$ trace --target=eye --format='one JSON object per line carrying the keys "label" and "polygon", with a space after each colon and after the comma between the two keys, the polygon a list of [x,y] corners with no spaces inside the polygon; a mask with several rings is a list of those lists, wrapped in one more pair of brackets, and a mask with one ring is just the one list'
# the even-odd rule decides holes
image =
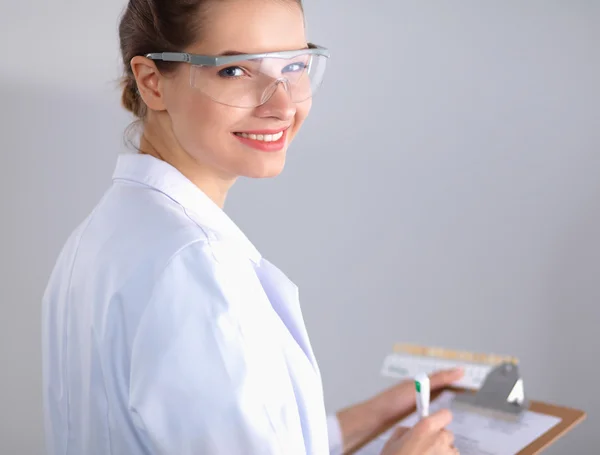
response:
{"label": "eye", "polygon": [[308,67],[307,66],[304,62],[295,62],[290,64],[283,68],[282,73],[291,72],[299,72],[304,70]]}
{"label": "eye", "polygon": [[228,67],[223,69],[218,72],[219,76],[226,78],[233,78],[240,77],[244,75],[244,70],[239,67],[237,67],[231,66],[233,67]]}

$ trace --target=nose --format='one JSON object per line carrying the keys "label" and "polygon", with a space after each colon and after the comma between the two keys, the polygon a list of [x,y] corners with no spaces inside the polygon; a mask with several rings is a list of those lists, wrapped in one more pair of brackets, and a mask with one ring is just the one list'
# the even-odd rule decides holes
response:
{"label": "nose", "polygon": [[263,104],[257,108],[266,116],[276,117],[282,119],[288,119],[294,116],[296,111],[296,106],[291,100],[290,88],[288,80],[280,79],[275,81],[271,86],[266,89],[263,95]]}

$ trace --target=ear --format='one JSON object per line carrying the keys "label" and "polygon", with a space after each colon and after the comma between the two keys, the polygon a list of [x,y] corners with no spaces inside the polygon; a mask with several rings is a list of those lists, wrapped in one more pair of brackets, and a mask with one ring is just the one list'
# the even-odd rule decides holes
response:
{"label": "ear", "polygon": [[142,56],[135,56],[130,63],[133,74],[136,80],[137,86],[141,97],[150,110],[159,111],[165,110],[164,95],[162,81],[162,77],[155,64],[152,60]]}

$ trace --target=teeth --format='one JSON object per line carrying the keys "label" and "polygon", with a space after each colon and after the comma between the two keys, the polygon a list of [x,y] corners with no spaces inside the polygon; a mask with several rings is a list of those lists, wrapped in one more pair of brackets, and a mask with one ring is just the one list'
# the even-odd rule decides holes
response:
{"label": "teeth", "polygon": [[283,135],[283,131],[280,132],[272,135],[273,134],[268,134],[264,135],[260,134],[259,135],[243,133],[234,133],[237,135],[242,137],[265,142],[271,142],[278,141]]}

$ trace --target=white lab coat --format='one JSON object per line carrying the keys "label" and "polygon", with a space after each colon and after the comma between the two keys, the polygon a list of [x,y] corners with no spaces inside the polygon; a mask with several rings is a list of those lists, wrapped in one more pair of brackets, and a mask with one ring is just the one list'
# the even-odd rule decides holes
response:
{"label": "white lab coat", "polygon": [[339,453],[341,446],[340,427],[334,416],[326,417],[320,374],[303,321],[296,286],[278,269],[267,261],[219,207],[171,165],[147,155],[127,154],[119,156],[112,186],[87,218],[68,239],[53,271],[43,299],[43,371],[45,426],[49,455],[295,455]]}

